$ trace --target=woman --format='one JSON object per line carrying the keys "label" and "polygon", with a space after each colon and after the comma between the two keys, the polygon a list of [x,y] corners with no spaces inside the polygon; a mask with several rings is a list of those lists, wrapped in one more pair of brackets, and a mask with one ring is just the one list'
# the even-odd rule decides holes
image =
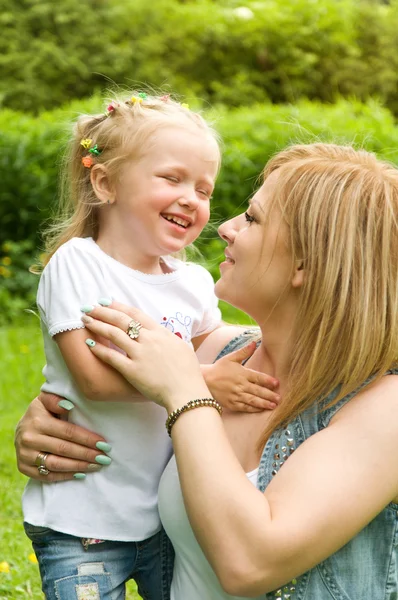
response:
{"label": "woman", "polygon": [[[246,366],[272,375],[280,381],[281,405],[272,413],[224,413],[223,422],[213,406],[194,405],[194,410],[181,409],[190,401],[210,396],[194,355],[182,343],[139,311],[115,304],[110,308],[95,308],[85,320],[86,328],[123,348],[127,356],[96,343],[91,350],[172,415],[168,422],[175,454],[164,473],[159,490],[159,511],[176,552],[171,598],[178,600],[235,596],[309,600],[396,599],[398,592],[398,377],[398,268],[398,171],[368,153],[334,145],[293,146],[272,159],[264,170],[264,183],[252,199],[247,212],[220,226],[220,236],[228,243],[216,295],[250,314],[259,324],[262,339]],[[248,332],[227,343],[225,330],[218,331],[199,348],[200,359],[210,361],[245,344],[254,337]],[[29,431],[30,447],[20,441],[20,469],[25,473],[39,450],[47,424],[33,427],[29,417],[20,427]],[[125,333],[132,318],[143,325],[137,340],[130,340]],[[77,458],[77,438],[71,429],[67,435],[76,442],[61,454]],[[258,468],[257,489],[250,481]],[[55,455],[61,442],[50,441]]]}

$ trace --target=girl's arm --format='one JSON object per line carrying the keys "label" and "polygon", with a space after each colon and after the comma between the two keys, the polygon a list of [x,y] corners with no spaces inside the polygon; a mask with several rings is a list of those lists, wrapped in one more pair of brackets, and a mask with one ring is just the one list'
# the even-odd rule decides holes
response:
{"label": "girl's arm", "polygon": [[[172,430],[173,444],[186,508],[196,536],[225,590],[232,595],[255,596],[273,590],[317,564],[346,544],[386,506],[398,496],[398,377],[388,376],[366,389],[348,403],[334,418],[329,427],[313,436],[300,446],[283,466],[263,494],[249,482],[229,443],[217,411],[209,407],[186,412],[179,417]],[[144,313],[114,304],[124,312],[97,308],[91,315],[115,326],[95,320],[87,324],[91,330],[109,339],[127,352],[127,357],[99,344],[91,349],[100,358],[117,369],[143,392],[171,412],[193,399],[207,396],[209,392],[198,367],[196,358],[176,337],[157,325]],[[130,318],[135,318],[143,324],[138,343],[132,343],[123,332]]]}
{"label": "girl's arm", "polygon": [[[54,338],[58,345],[68,368],[82,393],[90,400],[107,401],[127,401],[140,402],[148,400],[122,376],[114,369],[95,357],[84,342],[90,337],[99,340],[88,331],[83,328],[57,334]],[[222,349],[229,341],[242,332],[243,327],[224,325],[207,334],[203,335],[192,340],[194,348],[197,352],[198,359],[211,364]],[[209,372],[209,378],[214,379],[214,375],[212,371],[212,365],[203,365],[203,371]]]}
{"label": "girl's arm", "polygon": [[54,338],[58,345],[68,369],[83,395],[90,400],[97,401],[119,401],[138,402],[149,401],[143,396],[122,376],[113,368],[105,364],[93,355],[85,342],[89,338],[98,339],[85,329],[77,329],[57,334]]}

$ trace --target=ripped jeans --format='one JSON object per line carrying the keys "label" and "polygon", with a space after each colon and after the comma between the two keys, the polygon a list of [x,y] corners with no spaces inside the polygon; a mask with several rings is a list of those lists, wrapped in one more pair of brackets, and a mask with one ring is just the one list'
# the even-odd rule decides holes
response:
{"label": "ripped jeans", "polygon": [[138,591],[144,600],[169,600],[173,561],[173,551],[170,543],[163,530],[148,539],[138,542],[128,542],[106,541],[84,547],[81,539],[43,527],[34,526],[28,523],[24,523],[25,532],[31,541],[39,563],[43,591],[47,600],[125,600],[125,584],[130,578],[137,582]]}

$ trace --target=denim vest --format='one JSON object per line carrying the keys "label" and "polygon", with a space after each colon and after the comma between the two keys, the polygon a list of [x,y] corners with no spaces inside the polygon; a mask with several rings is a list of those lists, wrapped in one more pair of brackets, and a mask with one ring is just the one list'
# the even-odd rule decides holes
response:
{"label": "denim vest", "polygon": [[[263,596],[265,600],[398,600],[398,504],[390,503],[384,510],[347,544],[328,558],[307,572],[278,589]],[[334,390],[319,406],[313,406],[302,413],[285,428],[274,432],[265,445],[260,462],[257,486],[262,492],[296,448],[312,435],[328,426],[334,415],[369,382],[371,377],[363,385],[330,408],[322,410],[337,394],[338,390]],[[254,339],[258,339],[258,331],[248,330],[232,341],[220,353],[219,358],[247,344]],[[398,374],[397,370],[387,371],[387,374]],[[366,493],[366,482],[364,482],[364,493]]]}

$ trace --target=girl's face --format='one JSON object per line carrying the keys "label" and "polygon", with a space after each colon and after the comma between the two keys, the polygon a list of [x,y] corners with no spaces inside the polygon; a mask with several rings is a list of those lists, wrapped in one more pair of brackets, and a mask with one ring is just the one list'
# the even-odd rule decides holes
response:
{"label": "girl's face", "polygon": [[115,189],[115,198],[109,216],[113,221],[115,234],[126,241],[145,258],[162,256],[179,251],[197,238],[208,221],[210,212],[210,198],[213,191],[219,163],[219,150],[215,140],[200,129],[194,126],[186,129],[178,127],[161,128],[146,141],[144,151],[139,158],[125,165]]}
{"label": "girl's face", "polygon": [[292,256],[289,247],[289,229],[278,207],[269,208],[269,202],[278,178],[277,171],[270,175],[253,197],[246,212],[222,224],[219,229],[219,234],[228,244],[225,250],[226,261],[220,264],[221,277],[216,284],[216,293],[219,298],[228,302],[244,311],[261,323],[271,314],[278,312],[291,298],[295,286]]}

